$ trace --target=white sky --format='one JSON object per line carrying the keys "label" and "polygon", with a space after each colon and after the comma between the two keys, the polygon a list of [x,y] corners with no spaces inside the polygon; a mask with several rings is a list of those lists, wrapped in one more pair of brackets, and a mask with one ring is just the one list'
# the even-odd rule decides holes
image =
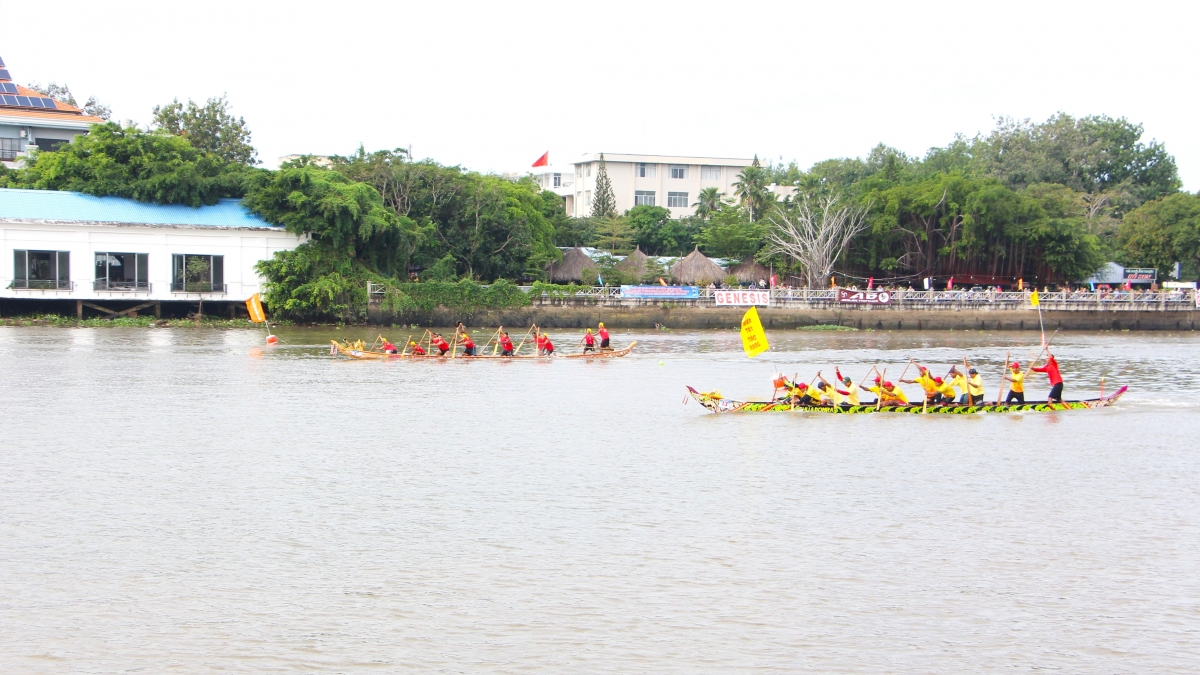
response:
{"label": "white sky", "polygon": [[[289,153],[347,154],[363,142],[368,150],[412,146],[415,155],[483,171],[523,171],[547,149],[554,164],[563,164],[588,151],[796,159],[805,168],[826,157],[863,156],[879,141],[920,156],[931,146],[990,129],[997,115],[1043,120],[1056,112],[1121,116],[1145,124],[1145,140],[1159,139],[1176,158],[1186,189],[1200,189],[1200,135],[1197,131],[1200,2],[1018,2],[968,3],[695,1],[481,2],[153,2],[56,2],[52,18],[5,32],[0,51],[16,81],[67,82],[80,101],[92,93],[113,107],[114,117],[147,123],[154,104],[228,94],[236,113],[246,118],[265,167]],[[6,17],[45,17],[46,1],[8,0]]]}

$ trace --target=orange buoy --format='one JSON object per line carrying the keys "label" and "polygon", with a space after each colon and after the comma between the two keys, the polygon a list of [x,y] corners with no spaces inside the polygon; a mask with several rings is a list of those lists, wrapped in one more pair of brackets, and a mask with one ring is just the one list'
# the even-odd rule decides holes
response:
{"label": "orange buoy", "polygon": [[271,345],[272,344],[277,344],[277,336],[271,335],[269,335],[266,340],[267,344]]}

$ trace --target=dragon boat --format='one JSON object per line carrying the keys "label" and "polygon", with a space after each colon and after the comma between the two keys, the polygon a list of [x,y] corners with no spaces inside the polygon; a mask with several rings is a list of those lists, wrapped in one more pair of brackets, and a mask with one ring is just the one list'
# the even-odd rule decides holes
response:
{"label": "dragon boat", "polygon": [[632,352],[638,342],[634,341],[622,349],[600,349],[594,352],[567,354],[555,354],[551,356],[529,355],[502,356],[498,354],[459,355],[455,356],[434,354],[389,353],[378,349],[368,348],[361,349],[331,340],[331,354],[338,354],[352,359],[365,360],[387,360],[394,359],[417,360],[541,360],[561,358],[570,359],[597,359],[618,358],[626,356]]}
{"label": "dragon boat", "polygon": [[705,408],[715,413],[801,412],[843,414],[864,414],[882,412],[920,414],[957,414],[1039,412],[1101,408],[1111,406],[1129,389],[1125,385],[1108,396],[1085,400],[1065,401],[1061,403],[1035,403],[1013,404],[982,403],[977,405],[955,404],[938,404],[926,406],[920,403],[912,403],[904,405],[883,405],[877,408],[875,404],[857,405],[796,405],[781,401],[741,401],[723,398],[718,392],[701,392],[688,385],[689,395]]}

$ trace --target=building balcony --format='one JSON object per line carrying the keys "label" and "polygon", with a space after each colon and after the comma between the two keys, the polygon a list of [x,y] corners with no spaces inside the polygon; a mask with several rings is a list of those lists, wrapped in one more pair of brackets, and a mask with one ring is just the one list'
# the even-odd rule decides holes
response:
{"label": "building balcony", "polygon": [[16,290],[47,290],[70,291],[74,289],[74,282],[65,280],[16,279],[11,282],[9,288]]}
{"label": "building balcony", "polygon": [[190,293],[213,294],[223,294],[227,293],[227,285],[223,284],[215,284],[208,282],[173,282],[169,290],[173,293]]}
{"label": "building balcony", "polygon": [[151,283],[145,282],[113,281],[102,279],[94,280],[93,289],[95,291],[135,293],[147,293],[151,292]]}

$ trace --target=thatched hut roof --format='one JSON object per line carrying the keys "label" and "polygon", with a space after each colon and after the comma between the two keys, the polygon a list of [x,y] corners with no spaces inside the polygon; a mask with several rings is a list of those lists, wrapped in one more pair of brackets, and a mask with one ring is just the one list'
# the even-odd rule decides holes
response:
{"label": "thatched hut roof", "polygon": [[770,275],[770,271],[765,267],[754,260],[753,257],[748,257],[740,263],[729,267],[728,272],[736,277],[739,283],[756,283],[760,280],[766,280]]}
{"label": "thatched hut roof", "polygon": [[639,246],[623,260],[614,267],[623,272],[630,272],[641,278],[645,273],[649,256],[642,252]]}
{"label": "thatched hut roof", "polygon": [[684,284],[693,285],[705,285],[711,282],[720,282],[726,275],[725,270],[700,252],[697,247],[693,252],[671,267],[671,275]]}
{"label": "thatched hut roof", "polygon": [[582,271],[586,268],[597,266],[582,248],[576,247],[563,253],[561,261],[549,263],[546,268],[549,280],[556,283],[576,281],[580,281],[582,277]]}

